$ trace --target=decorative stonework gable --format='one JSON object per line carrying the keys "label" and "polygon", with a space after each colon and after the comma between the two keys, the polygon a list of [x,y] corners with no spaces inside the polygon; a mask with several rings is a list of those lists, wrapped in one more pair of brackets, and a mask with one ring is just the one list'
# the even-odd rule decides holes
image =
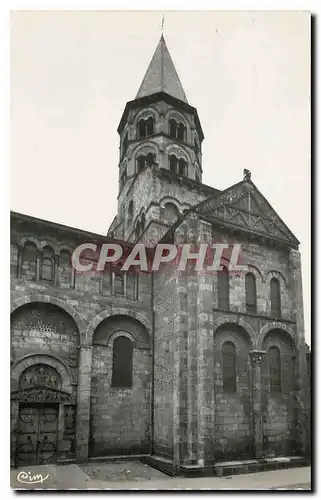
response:
{"label": "decorative stonework gable", "polygon": [[251,181],[237,184],[226,190],[221,195],[209,198],[198,205],[195,209],[197,213],[211,217],[213,221],[218,219],[224,223],[248,230],[255,233],[295,245],[297,245],[298,241],[273,209]]}
{"label": "decorative stonework gable", "polygon": [[252,366],[259,366],[264,360],[264,356],[265,358],[266,351],[256,350],[252,350],[254,351],[250,351],[249,354]]}

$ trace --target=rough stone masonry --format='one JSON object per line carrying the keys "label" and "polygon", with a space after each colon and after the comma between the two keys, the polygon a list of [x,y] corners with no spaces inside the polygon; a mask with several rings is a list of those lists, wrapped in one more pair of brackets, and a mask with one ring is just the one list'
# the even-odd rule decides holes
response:
{"label": "rough stone masonry", "polygon": [[[202,183],[202,143],[204,136],[196,108],[189,104],[162,35],[135,100],[126,103],[118,129],[120,141],[118,210],[106,237],[17,213],[11,214],[11,463],[16,466],[70,461],[85,462],[91,457],[132,456],[153,456],[178,468],[183,466],[203,469],[218,462],[267,457],[308,455],[310,448],[310,365],[308,348],[305,342],[299,242],[254,184],[247,170],[242,180],[222,191]],[[78,272],[71,266],[71,255],[78,246],[88,241],[97,245],[119,242],[129,251],[137,242],[152,248],[160,242],[178,245],[186,243],[214,243],[241,244],[243,261],[248,272],[228,274],[229,257],[224,255],[222,271],[215,273],[196,271],[192,264],[182,272],[170,262],[154,272],[122,272],[118,266],[106,266],[102,271]]]}

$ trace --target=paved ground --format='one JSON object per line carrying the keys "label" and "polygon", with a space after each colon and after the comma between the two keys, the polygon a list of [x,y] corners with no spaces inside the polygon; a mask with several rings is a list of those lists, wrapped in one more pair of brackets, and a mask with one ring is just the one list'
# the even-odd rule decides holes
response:
{"label": "paved ground", "polygon": [[83,471],[93,480],[97,480],[113,482],[128,481],[162,480],[166,480],[170,477],[161,472],[137,460],[138,461],[127,462],[121,461],[114,463],[91,463],[84,466],[80,466]]}
{"label": "paved ground", "polygon": [[188,478],[178,477],[172,478],[138,461],[130,461],[132,462],[88,464],[81,467],[75,464],[62,466],[49,465],[45,466],[35,466],[11,470],[11,487],[15,489],[79,489],[83,490],[96,489],[131,490],[129,489],[150,490],[198,490],[203,489],[212,490],[287,489],[311,489],[310,467],[305,467],[232,476],[207,478]]}

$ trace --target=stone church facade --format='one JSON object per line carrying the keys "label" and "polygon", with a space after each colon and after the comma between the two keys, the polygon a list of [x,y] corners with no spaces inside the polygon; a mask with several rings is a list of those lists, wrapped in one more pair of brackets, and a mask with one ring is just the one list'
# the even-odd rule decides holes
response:
{"label": "stone church facade", "polygon": [[[83,462],[91,458],[119,456],[149,456],[166,461],[176,468],[189,467],[203,469],[218,462],[276,456],[305,456],[309,451],[309,407],[308,351],[304,336],[302,285],[299,243],[254,184],[248,171],[240,182],[222,191],[202,183],[202,142],[204,137],[197,110],[189,104],[162,35],[135,100],[127,103],[118,128],[120,139],[118,210],[106,237],[17,213],[11,212],[11,461],[16,465],[72,461]],[[249,267],[246,273],[227,273],[228,257],[222,272],[209,274],[191,268],[184,273],[169,264],[152,273],[121,272],[120,268],[107,267],[101,272],[78,273],[71,264],[71,255],[78,245],[89,242],[97,244],[120,242],[128,251],[138,242],[152,248],[159,242],[179,245],[183,243],[241,244],[243,262]]]}

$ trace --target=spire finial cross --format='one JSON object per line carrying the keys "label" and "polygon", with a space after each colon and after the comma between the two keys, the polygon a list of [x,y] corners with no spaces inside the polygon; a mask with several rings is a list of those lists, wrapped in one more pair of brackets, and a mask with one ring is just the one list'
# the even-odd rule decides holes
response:
{"label": "spire finial cross", "polygon": [[162,15],[161,28],[161,33],[163,36],[164,26],[164,15]]}

